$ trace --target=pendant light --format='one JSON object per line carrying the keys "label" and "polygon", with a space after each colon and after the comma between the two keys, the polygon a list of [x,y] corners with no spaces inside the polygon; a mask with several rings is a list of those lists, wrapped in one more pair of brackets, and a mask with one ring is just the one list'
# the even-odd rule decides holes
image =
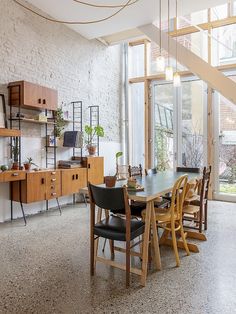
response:
{"label": "pendant light", "polygon": [[161,13],[162,9],[161,11],[162,4],[161,3],[162,0],[159,0],[159,38],[160,36],[159,41],[160,41],[159,50],[160,50],[159,55],[156,60],[157,70],[161,71],[159,72],[164,72],[165,66],[165,60],[163,56],[162,55],[162,37],[161,39],[162,34],[161,30],[162,26]]}
{"label": "pendant light", "polygon": [[168,55],[168,64],[165,70],[165,79],[168,81],[172,81],[173,79],[173,69],[171,65],[170,67],[170,63],[169,46],[169,42],[170,34],[169,36],[170,26],[170,9],[169,5],[170,0],[168,0],[168,31],[167,29],[168,35],[168,45],[167,49]]}
{"label": "pendant light", "polygon": [[181,84],[180,76],[177,70],[178,55],[177,52],[178,54],[177,43],[177,38],[178,38],[177,34],[178,30],[177,19],[178,15],[177,14],[178,12],[177,9],[178,11],[177,7],[178,9],[177,2],[179,0],[176,0],[176,64],[175,71],[173,79],[173,83],[174,87],[179,87]]}

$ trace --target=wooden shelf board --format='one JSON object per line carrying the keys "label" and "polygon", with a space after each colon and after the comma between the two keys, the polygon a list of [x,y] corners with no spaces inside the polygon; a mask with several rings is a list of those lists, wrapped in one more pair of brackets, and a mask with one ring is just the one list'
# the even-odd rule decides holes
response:
{"label": "wooden shelf board", "polygon": [[44,121],[40,121],[32,119],[22,118],[21,119],[15,118],[11,118],[8,120],[13,121],[19,121],[29,123],[44,124],[49,124],[54,125],[55,123],[51,121],[46,121],[48,122]]}
{"label": "wooden shelf board", "polygon": [[3,137],[17,137],[21,136],[21,131],[16,129],[12,129],[0,128],[0,136]]}

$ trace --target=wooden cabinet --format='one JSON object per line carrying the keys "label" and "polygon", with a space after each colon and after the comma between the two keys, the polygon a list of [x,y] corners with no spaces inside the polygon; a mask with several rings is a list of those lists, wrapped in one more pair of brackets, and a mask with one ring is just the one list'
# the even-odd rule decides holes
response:
{"label": "wooden cabinet", "polygon": [[80,189],[86,186],[87,186],[87,169],[85,168],[75,168],[73,169],[65,169],[61,170],[62,186],[62,195],[68,195],[76,193],[78,193]]}
{"label": "wooden cabinet", "polygon": [[12,82],[8,84],[9,92],[9,106],[19,106],[23,108],[30,109],[36,109],[40,110],[44,109],[53,110],[57,110],[58,96],[57,91],[53,89],[28,82],[24,81],[20,81],[16,82]]}
{"label": "wooden cabinet", "polygon": [[26,175],[25,171],[15,171],[11,170],[9,171],[1,172],[0,175],[0,182],[10,182],[14,181],[25,180],[26,176]]}

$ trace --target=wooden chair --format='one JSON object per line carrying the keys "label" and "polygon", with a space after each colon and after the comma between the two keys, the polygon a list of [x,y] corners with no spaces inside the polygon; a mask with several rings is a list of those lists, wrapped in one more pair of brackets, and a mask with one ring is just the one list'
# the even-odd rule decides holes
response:
{"label": "wooden chair", "polygon": [[176,171],[179,172],[183,172],[196,173],[200,173],[200,168],[192,167],[176,167]]}
{"label": "wooden chair", "polygon": [[129,177],[142,176],[142,167],[140,163],[139,166],[130,166],[129,164],[128,169]]}
{"label": "wooden chair", "polygon": [[[182,212],[185,195],[186,191],[187,181],[187,175],[183,175],[176,181],[174,186],[172,190],[172,195],[170,207],[166,209],[160,208],[155,208],[155,215],[157,226],[163,228],[164,230],[163,234],[161,238],[161,242],[168,238],[168,236],[171,232],[173,246],[176,260],[176,265],[180,267],[180,263],[177,245],[176,233],[179,232],[183,241],[183,244],[186,251],[187,255],[189,255],[189,249],[186,240],[186,236],[184,232],[182,221]],[[145,209],[142,213],[143,220],[145,218],[146,212]]]}
{"label": "wooden chair", "polygon": [[191,226],[185,225],[186,228],[197,229],[201,234],[203,227],[203,223],[204,225],[204,230],[207,230],[207,219],[208,193],[210,180],[211,166],[207,169],[205,166],[203,172],[203,176],[198,185],[199,193],[198,197],[193,196],[195,197],[192,199],[187,199],[183,208],[183,220],[186,221],[191,221],[195,222],[196,226]]}
{"label": "wooden chair", "polygon": [[[130,271],[134,271],[136,273],[141,271],[136,269],[131,269],[130,265],[131,247],[130,242],[144,233],[145,225],[143,221],[131,219],[131,212],[128,200],[128,195],[125,188],[105,188],[89,184],[90,207],[91,209],[90,216],[91,214],[90,227],[90,267],[91,275],[94,275],[95,265],[96,267],[96,261],[102,262],[118,268],[126,270],[126,286],[128,287],[130,283]],[[100,237],[111,240],[113,243],[113,250],[114,248],[114,241],[121,241],[125,242],[126,246],[125,252],[126,256],[126,264],[124,265],[108,259],[98,256],[98,240]],[[95,223],[95,206],[106,210],[108,214],[105,219]],[[115,213],[120,213],[120,212],[125,211],[125,220]],[[141,257],[141,253],[135,252],[135,256]],[[136,245],[132,244],[132,248]]]}

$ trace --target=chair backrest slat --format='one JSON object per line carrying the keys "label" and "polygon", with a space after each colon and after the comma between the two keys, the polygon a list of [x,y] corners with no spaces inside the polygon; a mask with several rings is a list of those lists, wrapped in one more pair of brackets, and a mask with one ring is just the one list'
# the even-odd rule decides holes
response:
{"label": "chair backrest slat", "polygon": [[188,167],[176,167],[176,171],[179,172],[183,172],[196,173],[200,173],[200,168]]}
{"label": "chair backrest slat", "polygon": [[188,180],[188,176],[186,175],[184,175],[182,176],[176,180],[175,184],[172,190],[171,207],[170,206],[172,220],[173,218],[174,220],[174,216],[177,215],[178,219],[181,219],[182,215],[183,206],[186,193],[186,189]]}
{"label": "chair backrest slat", "polygon": [[129,165],[128,169],[129,177],[142,176],[142,167],[140,163],[139,166],[131,166]]}

